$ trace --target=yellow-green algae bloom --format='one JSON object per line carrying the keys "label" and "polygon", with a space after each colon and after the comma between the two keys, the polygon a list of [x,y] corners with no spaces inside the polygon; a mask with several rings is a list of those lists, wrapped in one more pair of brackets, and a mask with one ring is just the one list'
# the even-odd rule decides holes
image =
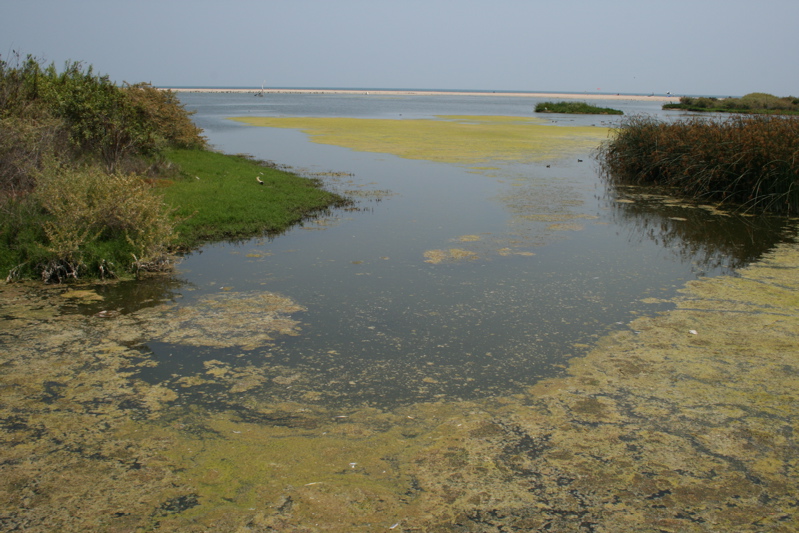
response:
{"label": "yellow-green algae bloom", "polygon": [[313,142],[342,146],[358,151],[394,154],[402,158],[469,165],[473,166],[490,161],[534,162],[560,158],[570,153],[583,153],[596,147],[600,141],[607,138],[608,129],[596,127],[563,127],[547,125],[547,121],[531,117],[501,116],[438,116],[437,119],[376,119],[321,117],[237,117],[232,120],[256,126],[297,129],[307,134]]}
{"label": "yellow-green algae bloom", "polygon": [[[375,119],[320,117],[236,117],[232,120],[256,126],[302,130],[314,142],[345,147],[356,151],[386,153],[405,158],[463,165],[472,171],[490,176],[507,178],[503,165],[535,164],[583,154],[592,150],[608,136],[609,129],[603,127],[554,126],[548,121],[533,117],[466,115],[442,115],[432,119]],[[512,215],[508,234],[499,235],[470,249],[459,248],[442,248],[424,251],[422,261],[434,265],[512,255],[533,255],[530,251],[521,248],[541,245],[552,240],[554,232],[579,231],[585,227],[574,219],[588,217],[575,211],[584,202],[571,179],[558,173],[535,179],[526,173],[511,180],[512,190],[500,198],[507,206]],[[532,222],[551,222],[539,228]]]}

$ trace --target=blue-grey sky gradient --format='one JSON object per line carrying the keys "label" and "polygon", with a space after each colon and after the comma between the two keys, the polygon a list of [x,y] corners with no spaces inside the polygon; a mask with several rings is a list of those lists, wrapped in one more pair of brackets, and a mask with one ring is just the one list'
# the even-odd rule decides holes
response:
{"label": "blue-grey sky gradient", "polygon": [[0,55],[7,59],[12,49],[62,66],[66,60],[80,60],[119,83],[147,81],[159,86],[258,86],[264,81],[268,87],[395,88],[650,93],[737,96],[756,91],[799,96],[799,69],[795,68],[799,44],[799,1],[791,0],[439,0],[0,0]]}

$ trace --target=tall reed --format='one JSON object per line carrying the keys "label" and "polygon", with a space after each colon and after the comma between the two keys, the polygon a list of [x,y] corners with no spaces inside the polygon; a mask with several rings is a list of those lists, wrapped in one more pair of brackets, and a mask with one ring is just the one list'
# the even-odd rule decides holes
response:
{"label": "tall reed", "polygon": [[666,187],[678,195],[708,202],[735,204],[739,210],[765,211],[795,215],[799,212],[799,119],[787,116],[757,115],[738,115],[723,119],[691,118],[674,122],[663,122],[648,116],[626,117],[611,138],[599,147],[598,157],[605,179],[612,184],[648,184]]}

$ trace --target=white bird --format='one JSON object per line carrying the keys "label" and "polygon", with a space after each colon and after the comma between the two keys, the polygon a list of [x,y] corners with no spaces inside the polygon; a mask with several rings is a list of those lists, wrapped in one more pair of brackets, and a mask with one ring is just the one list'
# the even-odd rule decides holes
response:
{"label": "white bird", "polygon": [[264,182],[260,179],[261,178],[256,176],[256,179],[260,185],[264,185]]}

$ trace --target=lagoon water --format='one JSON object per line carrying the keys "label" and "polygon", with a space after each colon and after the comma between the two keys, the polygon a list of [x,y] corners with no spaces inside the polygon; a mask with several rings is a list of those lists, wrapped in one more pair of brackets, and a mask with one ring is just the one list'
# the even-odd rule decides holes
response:
{"label": "lagoon water", "polygon": [[[591,153],[569,154],[542,164],[501,163],[484,169],[403,158],[314,143],[301,131],[247,126],[227,119],[234,116],[406,118],[434,118],[438,115],[534,115],[535,99],[501,96],[268,95],[179,93],[214,147],[227,153],[245,153],[324,180],[330,189],[359,196],[358,210],[339,210],[274,237],[208,245],[182,259],[176,279],[157,295],[187,307],[220,293],[245,298],[264,292],[280,294],[303,308],[291,315],[301,326],[291,335],[276,336],[270,346],[253,349],[201,347],[156,341],[146,344],[155,365],[140,374],[151,383],[174,383],[182,377],[201,374],[210,360],[237,368],[267,363],[302,378],[296,388],[281,380],[263,384],[261,394],[269,398],[308,399],[311,390],[326,402],[378,406],[439,399],[469,399],[513,392],[562,371],[569,358],[584,353],[600,336],[625,327],[632,318],[669,309],[668,301],[688,279],[733,273],[785,237],[781,220],[717,216],[705,209],[605,189]],[[609,126],[619,121],[610,117],[547,115],[553,128],[576,125]],[[625,101],[611,103],[626,112],[664,115],[658,102]],[[194,401],[216,397],[210,384]]]}
{"label": "lagoon water", "polygon": [[[503,96],[384,96],[201,94],[180,94],[216,147],[284,164],[356,199],[356,205],[322,214],[281,235],[208,245],[186,256],[175,273],[136,282],[49,285],[5,284],[0,295],[0,428],[0,529],[11,531],[298,531],[344,533],[367,531],[796,531],[797,471],[797,270],[799,251],[785,219],[731,216],[638,189],[606,190],[590,154],[562,144],[560,156],[534,162],[487,162],[474,166],[406,159],[311,142],[300,130],[245,126],[228,116],[333,116],[434,119],[438,114],[532,116],[534,99]],[[541,129],[604,122],[604,118],[557,116]],[[627,112],[660,113],[657,102],[613,102]],[[269,193],[250,176],[235,176],[252,184],[254,195]]]}

